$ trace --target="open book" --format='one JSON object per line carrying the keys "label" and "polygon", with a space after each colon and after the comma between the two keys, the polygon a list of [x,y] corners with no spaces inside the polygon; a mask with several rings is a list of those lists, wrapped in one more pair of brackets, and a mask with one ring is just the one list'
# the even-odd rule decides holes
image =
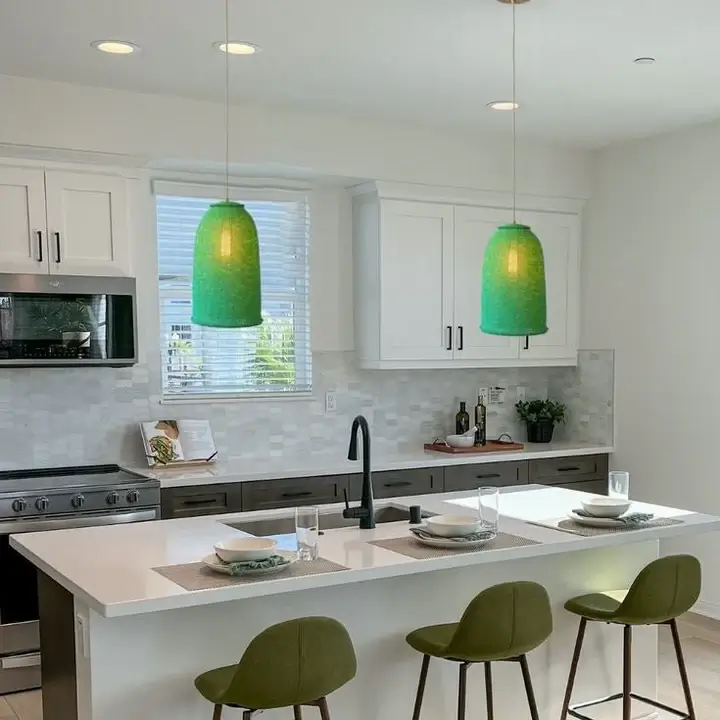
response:
{"label": "open book", "polygon": [[217,450],[210,426],[209,420],[165,420],[142,422],[141,427],[146,456],[150,466],[178,464],[188,462],[212,462],[217,454]]}

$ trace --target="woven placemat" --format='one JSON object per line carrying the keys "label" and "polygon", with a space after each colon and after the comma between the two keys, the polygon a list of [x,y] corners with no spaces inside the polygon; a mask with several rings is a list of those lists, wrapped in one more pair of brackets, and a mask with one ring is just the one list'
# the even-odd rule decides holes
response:
{"label": "woven placemat", "polygon": [[540,544],[535,541],[519,536],[500,532],[493,540],[477,548],[465,548],[461,547],[448,549],[433,547],[421,544],[414,536],[410,535],[392,539],[372,541],[368,543],[414,559],[432,559],[452,555],[473,553],[491,550],[505,549]]}
{"label": "woven placemat", "polygon": [[322,558],[310,561],[300,561],[292,563],[287,569],[281,572],[265,575],[246,577],[240,577],[224,575],[211,570],[202,563],[193,563],[152,568],[153,570],[188,591],[223,588],[238,585],[262,582],[335,572],[347,570],[347,567]]}
{"label": "woven placemat", "polygon": [[570,519],[562,520],[555,525],[542,525],[545,527],[554,527],[560,530],[584,536],[594,536],[607,534],[624,533],[642,530],[675,525],[684,523],[682,520],[667,518],[659,518],[655,520],[639,526],[633,526],[629,525],[621,527],[593,527],[580,524]]}

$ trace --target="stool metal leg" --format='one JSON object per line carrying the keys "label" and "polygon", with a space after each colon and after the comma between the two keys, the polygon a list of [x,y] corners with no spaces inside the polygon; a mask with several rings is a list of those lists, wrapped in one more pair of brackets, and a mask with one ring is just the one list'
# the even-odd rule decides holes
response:
{"label": "stool metal leg", "polygon": [[527,661],[527,657],[524,653],[519,659],[530,710],[531,718],[533,720],[539,720],[539,715],[531,678]]}
{"label": "stool metal leg", "polygon": [[458,720],[465,720],[466,706],[467,678],[467,670],[470,664],[470,663],[465,662],[460,664],[459,674],[458,697]]}
{"label": "stool metal leg", "polygon": [[632,690],[631,686],[632,668],[632,627],[625,624],[623,634],[623,693],[622,697],[623,703],[623,720],[632,720],[631,714],[632,702],[631,694]]}
{"label": "stool metal leg", "polygon": [[302,720],[302,711],[301,706],[297,705],[296,704],[293,708],[294,716],[294,720]]}
{"label": "stool metal leg", "polygon": [[571,664],[566,691],[561,713],[560,720],[566,720],[569,708],[574,684],[578,667],[587,623],[587,619],[581,618],[580,622],[574,651]]}
{"label": "stool metal leg", "polygon": [[487,720],[494,720],[493,688],[492,685],[492,676],[491,663],[489,662],[484,663],[485,669],[485,687],[486,693],[487,715]]}
{"label": "stool metal leg", "polygon": [[684,658],[676,620],[672,619],[669,623],[673,639],[674,646],[680,673],[683,690],[687,707],[689,720],[696,720],[695,712],[690,687],[689,680]]}
{"label": "stool metal leg", "polygon": [[223,706],[220,704],[216,704],[214,707],[213,716],[213,720],[221,720]]}
{"label": "stool metal leg", "polygon": [[421,709],[431,656],[429,655],[424,655],[423,658],[420,676],[412,718],[412,720],[420,720]]}
{"label": "stool metal leg", "polygon": [[326,697],[319,698],[318,705],[320,711],[321,720],[330,720],[330,716]]}

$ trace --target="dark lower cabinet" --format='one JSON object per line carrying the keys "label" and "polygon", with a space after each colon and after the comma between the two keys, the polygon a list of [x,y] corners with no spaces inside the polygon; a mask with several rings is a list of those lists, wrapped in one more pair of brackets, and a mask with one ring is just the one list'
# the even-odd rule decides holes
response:
{"label": "dark lower cabinet", "polygon": [[[372,474],[374,498],[381,499],[395,497],[438,493],[443,491],[443,467],[438,468],[424,468],[394,471],[376,472]],[[350,486],[350,495],[353,502],[361,498],[362,476],[352,476]]]}
{"label": "dark lower cabinet", "polygon": [[608,483],[606,479],[600,480],[593,480],[557,485],[559,487],[590,493],[597,495],[607,495],[608,489]]}
{"label": "dark lower cabinet", "polygon": [[495,486],[499,487],[528,484],[528,465],[526,460],[520,462],[508,462],[486,463],[474,465],[459,465],[446,467],[444,475],[444,492],[475,490],[483,486]]}
{"label": "dark lower cabinet", "polygon": [[584,481],[607,479],[608,469],[608,454],[596,455],[564,457],[529,461],[529,480],[530,484],[561,485]]}
{"label": "dark lower cabinet", "polygon": [[249,482],[242,483],[242,511],[250,511],[341,502],[344,495],[343,490],[347,489],[350,477],[346,475],[324,476]]}
{"label": "dark lower cabinet", "polygon": [[199,486],[168,488],[161,490],[161,515],[163,519],[190,517],[204,515],[238,512],[242,510],[242,483],[228,483]]}

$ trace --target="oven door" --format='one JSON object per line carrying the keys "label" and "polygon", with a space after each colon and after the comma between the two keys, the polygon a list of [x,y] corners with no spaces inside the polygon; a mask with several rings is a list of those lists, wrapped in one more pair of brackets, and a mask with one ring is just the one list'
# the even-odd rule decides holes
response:
{"label": "oven door", "polygon": [[156,520],[160,518],[159,508],[149,508],[136,511],[78,514],[41,519],[22,519],[4,522],[0,522],[0,694],[40,687],[40,653],[38,611],[37,571],[33,565],[9,545],[9,534]]}

